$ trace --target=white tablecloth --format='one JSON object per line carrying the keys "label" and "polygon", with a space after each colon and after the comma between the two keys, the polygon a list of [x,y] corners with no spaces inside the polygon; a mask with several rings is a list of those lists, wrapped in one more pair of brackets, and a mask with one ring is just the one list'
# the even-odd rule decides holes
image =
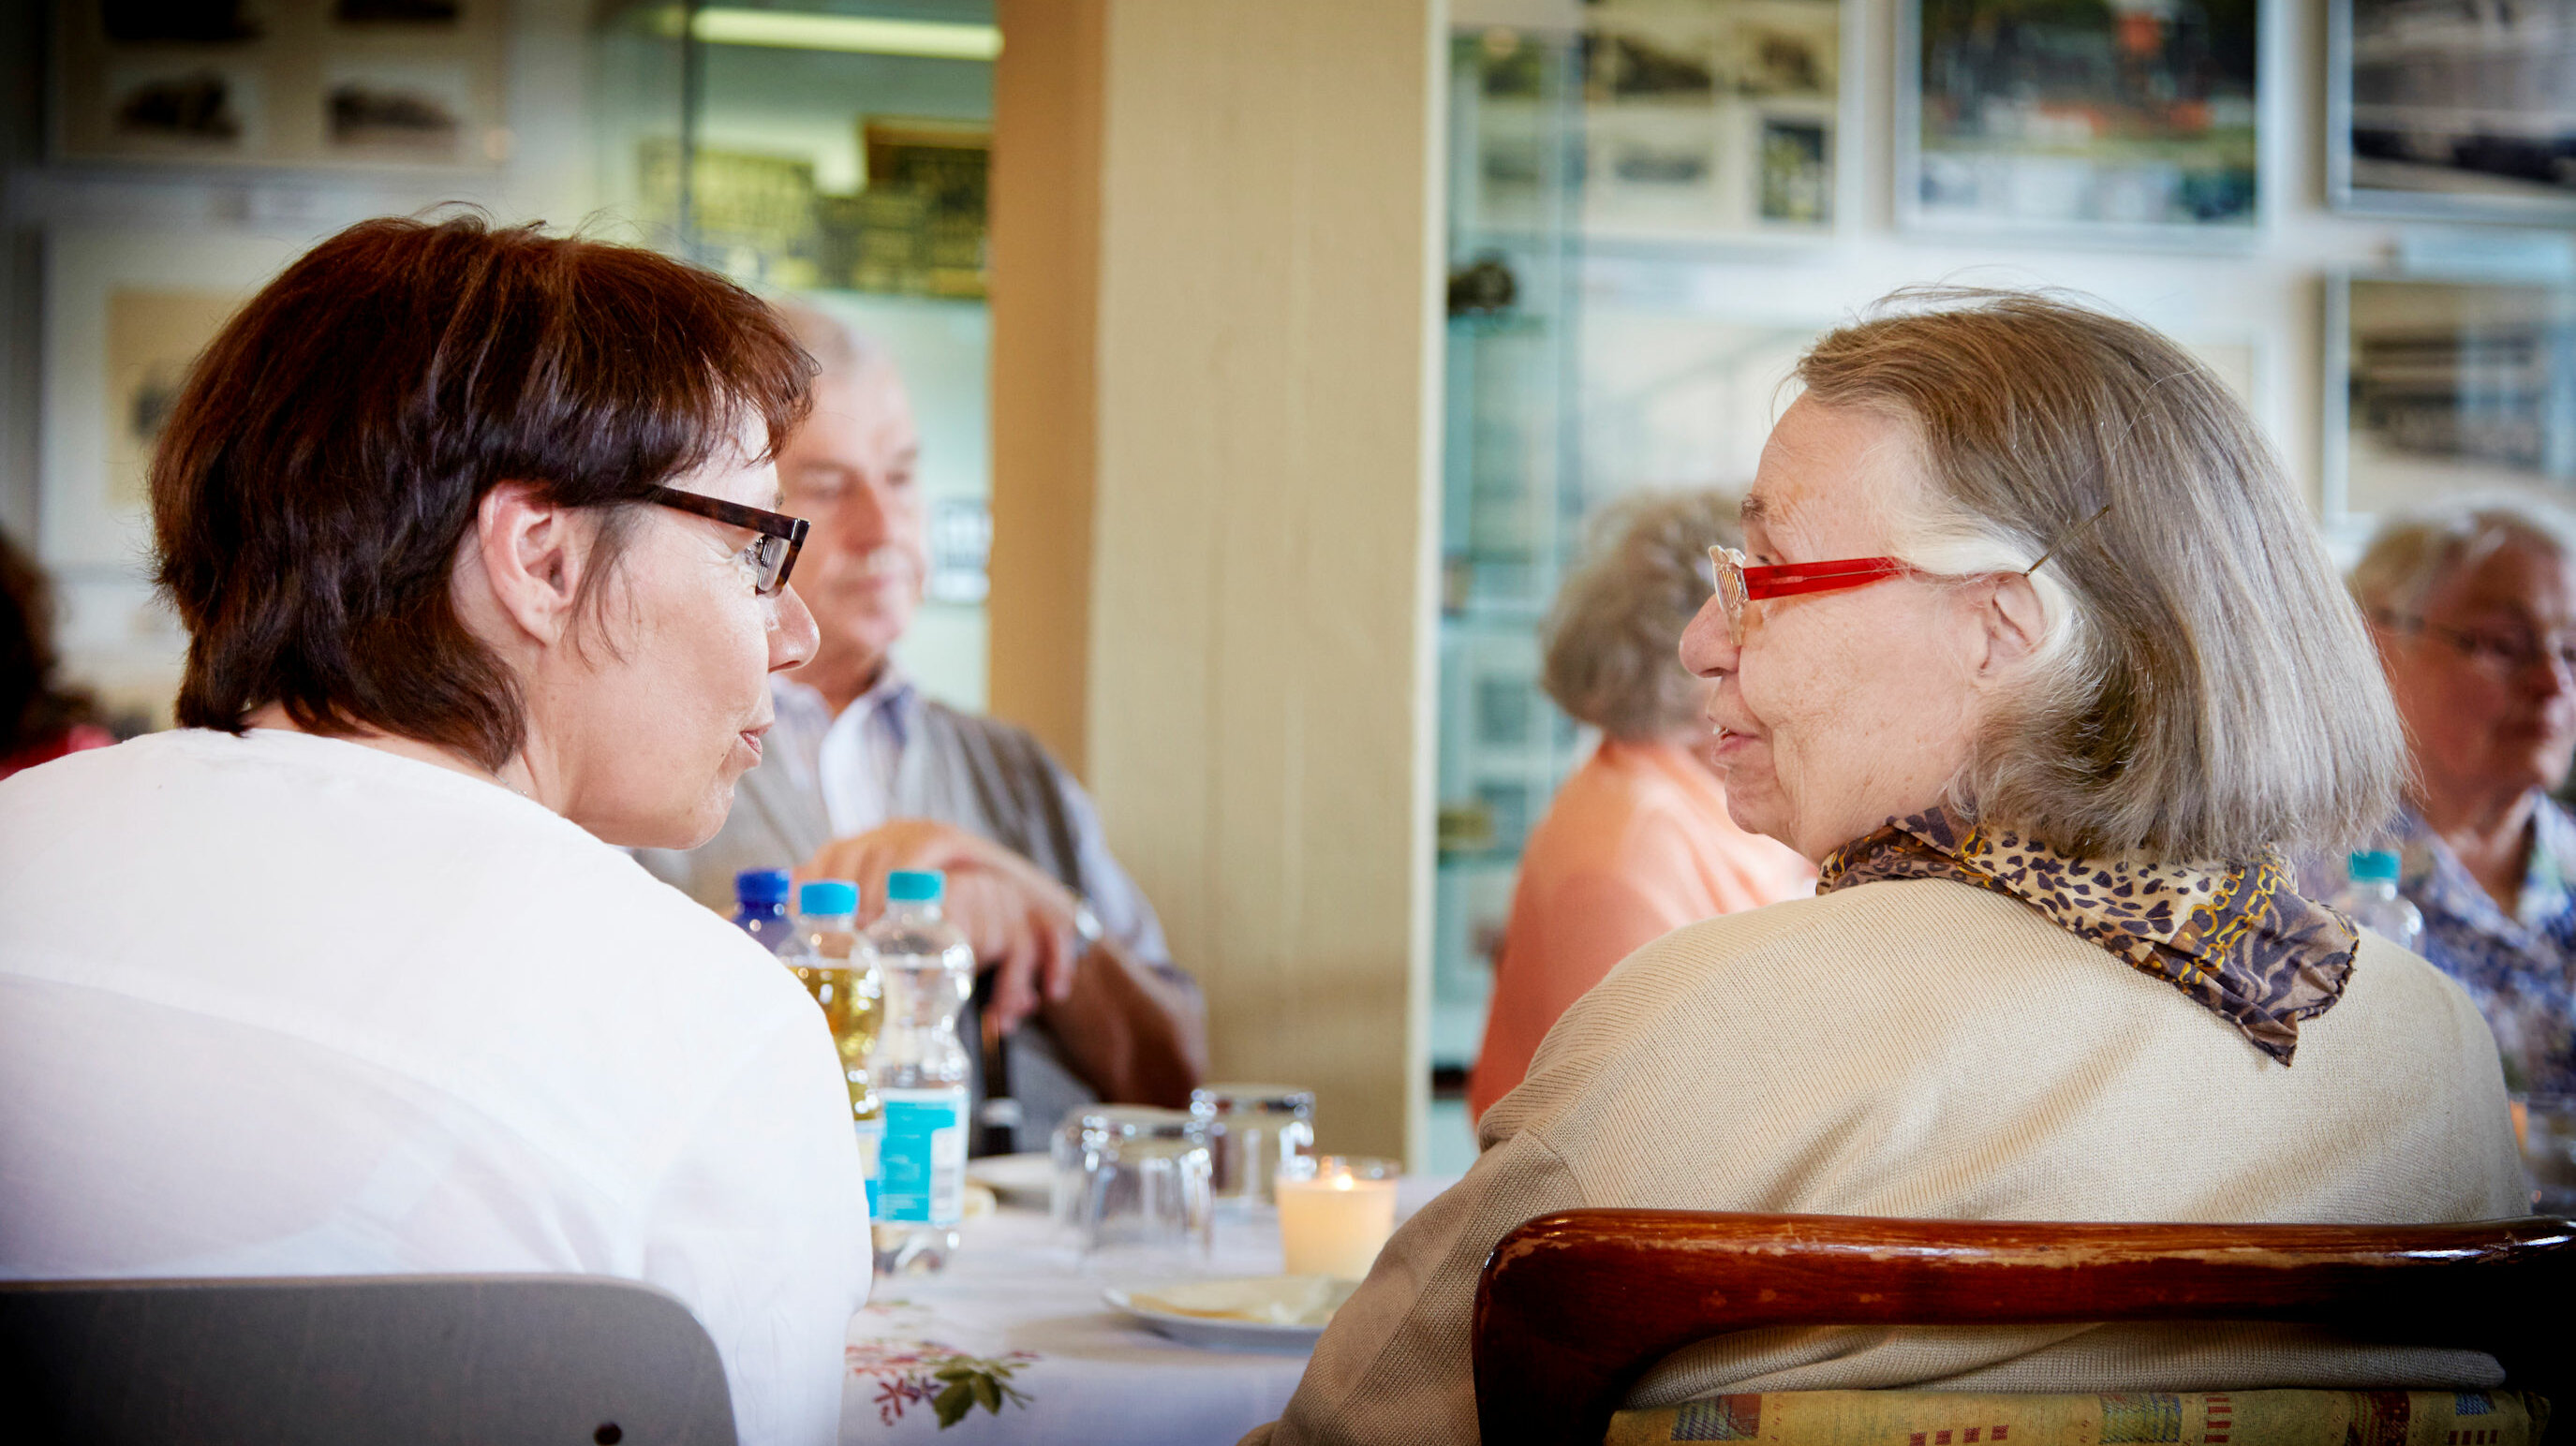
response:
{"label": "white tablecloth", "polygon": [[[880,1278],[870,1302],[850,1323],[841,1433],[844,1446],[909,1441],[1045,1443],[1221,1446],[1280,1413],[1304,1372],[1306,1353],[1225,1351],[1180,1345],[1105,1305],[1099,1292],[1114,1281],[1083,1272],[1042,1213],[1007,1208],[992,1217],[967,1222],[961,1249],[942,1275]],[[1281,1264],[1274,1217],[1219,1220],[1209,1275],[1273,1275]],[[1407,1178],[1399,1186],[1399,1218],[1409,1215],[1451,1181]],[[937,1398],[959,1382],[978,1399],[951,1427],[939,1427]]]}

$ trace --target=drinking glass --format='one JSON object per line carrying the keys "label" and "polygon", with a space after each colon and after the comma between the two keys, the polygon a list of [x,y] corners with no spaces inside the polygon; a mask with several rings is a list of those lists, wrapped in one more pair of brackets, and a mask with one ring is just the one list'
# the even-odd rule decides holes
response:
{"label": "drinking glass", "polygon": [[1207,1123],[1189,1112],[1140,1106],[1101,1106],[1068,1114],[1055,1139],[1055,1214],[1085,1269],[1134,1277],[1186,1274],[1205,1268],[1212,1244],[1212,1164]]}
{"label": "drinking glass", "polygon": [[1250,1083],[1220,1083],[1201,1086],[1192,1092],[1191,1112],[1207,1121],[1214,1162],[1214,1189],[1219,1208],[1244,1209],[1269,1205],[1275,1201],[1274,1177],[1283,1160],[1305,1155],[1313,1148],[1313,1092],[1293,1086]]}
{"label": "drinking glass", "polygon": [[2576,1212],[2576,1095],[2534,1094],[2514,1098],[2516,1132],[2536,1214],[2563,1214]]}

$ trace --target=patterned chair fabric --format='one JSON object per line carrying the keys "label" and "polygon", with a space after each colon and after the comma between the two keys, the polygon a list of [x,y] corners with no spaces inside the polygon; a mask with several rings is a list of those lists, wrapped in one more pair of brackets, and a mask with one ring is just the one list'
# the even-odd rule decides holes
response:
{"label": "patterned chair fabric", "polygon": [[1826,1391],[1731,1395],[1658,1409],[1621,1411],[1613,1417],[1604,1446],[1660,1446],[1664,1443],[1746,1441],[1775,1446],[2535,1446],[2543,1437],[2550,1410],[2546,1399],[2518,1392],[2264,1390],[2181,1394],[1992,1394],[1921,1391]]}

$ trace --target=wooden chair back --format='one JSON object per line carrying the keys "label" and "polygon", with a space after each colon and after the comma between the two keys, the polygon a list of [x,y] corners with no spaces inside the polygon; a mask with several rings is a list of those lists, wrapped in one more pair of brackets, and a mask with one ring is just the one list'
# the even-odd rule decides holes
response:
{"label": "wooden chair back", "polygon": [[1515,1228],[1491,1252],[1479,1282],[1472,1328],[1473,1371],[1484,1446],[1598,1446],[1612,1414],[1647,1368],[1681,1347],[1726,1333],[1773,1326],[2003,1324],[2233,1320],[2323,1324],[2410,1343],[2484,1349],[2504,1363],[2510,1384],[2576,1405],[2561,1389],[2576,1377],[2576,1222],[2545,1217],[2457,1224],[2363,1226],[2038,1223],[1600,1209],[1550,1213]]}
{"label": "wooden chair back", "polygon": [[0,1285],[0,1440],[92,1446],[286,1446],[383,1440],[485,1446],[733,1446],[735,1433],[728,1387],[714,1343],[679,1299],[648,1285],[602,1277],[486,1275],[470,1276],[19,1282]]}

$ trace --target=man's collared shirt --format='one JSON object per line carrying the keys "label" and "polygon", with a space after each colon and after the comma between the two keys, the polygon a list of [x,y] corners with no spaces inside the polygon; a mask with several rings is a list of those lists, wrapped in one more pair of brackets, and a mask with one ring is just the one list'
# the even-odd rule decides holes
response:
{"label": "man's collared shirt", "polygon": [[2571,969],[2576,969],[2576,820],[2553,800],[2543,798],[2534,811],[2532,848],[2516,907],[2509,913],[2498,905],[2411,806],[2402,811],[2395,830],[2400,852],[2400,890],[2424,915],[2423,955],[2464,986],[2496,1034],[2511,1089],[2541,1093],[2576,1093],[2576,996],[2571,996]]}
{"label": "man's collared shirt", "polygon": [[889,664],[871,687],[834,718],[820,692],[783,679],[778,686],[780,723],[785,726],[788,709],[785,696],[790,690],[804,694],[814,707],[798,709],[800,732],[818,720],[824,724],[812,747],[813,780],[836,837],[847,837],[881,825],[891,817],[894,782],[902,754],[913,733],[919,705],[919,693],[907,676]]}
{"label": "man's collared shirt", "polygon": [[[923,701],[917,687],[889,662],[875,683],[836,717],[820,691],[784,677],[771,679],[776,718],[767,746],[799,785],[822,798],[834,837],[849,837],[895,818],[896,785],[906,750],[918,735]],[[1104,934],[1160,975],[1186,985],[1189,978],[1172,965],[1159,918],[1111,852],[1096,811],[1086,793],[1060,767],[1049,764],[1073,831],[1077,866]]]}

